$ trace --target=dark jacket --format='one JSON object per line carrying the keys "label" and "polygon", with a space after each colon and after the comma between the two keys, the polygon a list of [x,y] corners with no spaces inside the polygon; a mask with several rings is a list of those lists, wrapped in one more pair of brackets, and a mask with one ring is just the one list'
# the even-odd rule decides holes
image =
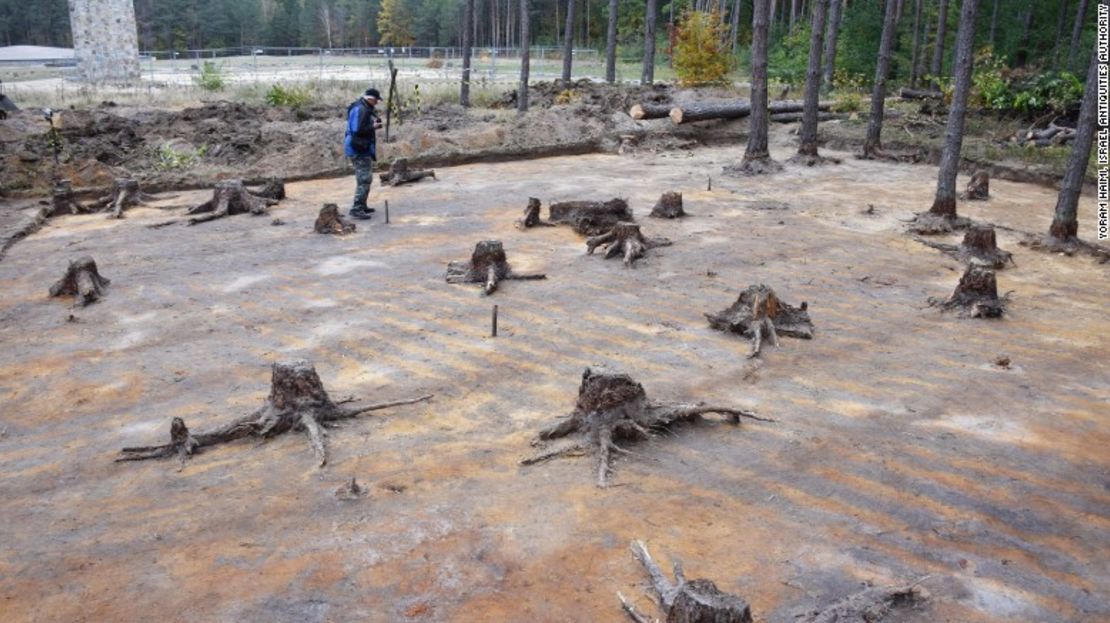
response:
{"label": "dark jacket", "polygon": [[347,157],[363,157],[368,156],[376,161],[376,135],[374,125],[377,117],[374,107],[367,104],[364,99],[360,98],[348,107],[346,130],[344,144],[345,152]]}

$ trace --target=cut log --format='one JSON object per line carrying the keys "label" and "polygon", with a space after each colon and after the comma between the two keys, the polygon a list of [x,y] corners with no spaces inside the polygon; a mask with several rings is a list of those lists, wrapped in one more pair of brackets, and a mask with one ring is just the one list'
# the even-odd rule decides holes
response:
{"label": "cut log", "polygon": [[539,199],[534,197],[530,197],[521,219],[517,220],[514,224],[516,228],[523,230],[529,228],[539,226],[550,227],[555,225],[542,220],[540,215],[541,209],[541,203]]}
{"label": "cut log", "polygon": [[193,225],[233,215],[244,213],[249,213],[253,215],[262,215],[267,213],[269,206],[276,204],[279,200],[264,198],[250,193],[244,186],[242,180],[228,180],[217,183],[213,191],[213,197],[204,203],[188,210],[187,215],[201,214],[190,219],[188,224]]}
{"label": "cut log", "polygon": [[382,184],[389,186],[397,186],[410,183],[415,182],[428,177],[435,178],[435,174],[434,170],[424,170],[410,169],[407,159],[401,158],[392,162],[389,170],[380,174],[379,178]]}
{"label": "cut log", "polygon": [[[655,563],[643,542],[633,540],[631,547],[633,554],[649,574],[653,587],[666,614],[665,623],[753,623],[749,604],[741,598],[720,591],[712,581],[704,579],[686,580],[681,563],[675,560],[673,567],[673,573],[675,580],[673,584],[666,578],[661,568]],[[637,623],[650,620],[639,614],[619,592],[618,597],[625,611]]]}
{"label": "cut log", "polygon": [[642,103],[631,106],[629,112],[629,116],[635,120],[656,119],[668,117],[672,108],[672,104]]}
{"label": "cut log", "polygon": [[572,201],[552,203],[549,207],[549,222],[557,224],[570,224],[577,233],[585,235],[598,235],[609,230],[619,222],[635,220],[626,200],[615,198],[605,202],[587,201]]}
{"label": "cut log", "polygon": [[[717,119],[734,119],[746,117],[751,114],[751,101],[742,100],[728,102],[698,103],[672,108],[669,114],[670,119],[676,125],[685,123]],[[804,101],[772,101],[768,105],[768,113],[772,115],[787,113],[799,113],[804,111]],[[819,111],[831,111],[831,102],[819,103]]]}
{"label": "cut log", "polygon": [[713,329],[739,334],[751,340],[752,346],[748,358],[760,355],[764,338],[769,340],[774,347],[778,345],[777,337],[781,335],[803,339],[812,339],[814,329],[808,313],[808,304],[804,300],[799,307],[794,307],[780,300],[772,288],[762,284],[750,286],[741,293],[736,301],[729,308],[714,314],[705,313],[705,316]]}
{"label": "cut log", "polygon": [[255,196],[276,201],[280,201],[286,199],[286,190],[283,180],[279,178],[267,178],[261,188],[257,191],[251,191]]}
{"label": "cut log", "polygon": [[314,224],[314,232],[324,234],[344,235],[356,231],[356,224],[345,221],[340,217],[337,204],[329,203],[323,206]]}
{"label": "cut log", "polygon": [[524,274],[514,273],[507,262],[507,257],[501,242],[496,240],[487,240],[478,242],[469,261],[453,261],[448,264],[446,278],[447,283],[483,283],[482,295],[490,295],[496,290],[500,281],[507,280],[531,280],[546,279],[546,275],[539,273],[528,273]]}
{"label": "cut log", "polygon": [[899,94],[902,99],[914,99],[919,100],[923,99],[930,100],[943,100],[944,96],[943,92],[930,90],[921,90],[903,87]]}
{"label": "cut log", "polygon": [[581,435],[576,442],[552,448],[545,448],[538,454],[521,461],[522,465],[531,465],[558,457],[579,454],[592,450],[597,454],[597,487],[608,487],[613,452],[627,452],[615,444],[621,440],[646,440],[656,432],[668,429],[678,423],[698,420],[706,413],[716,413],[727,416],[732,423],[738,424],[741,417],[773,422],[745,410],[700,404],[675,404],[650,401],[641,385],[626,374],[595,366],[584,371],[574,410],[564,419],[550,427],[541,431],[533,442],[533,446],[545,446],[548,441],[564,438],[576,433]]}
{"label": "cut log", "polygon": [[805,612],[795,618],[796,623],[840,623],[853,622],[879,623],[885,621],[893,622],[919,619],[907,612],[920,608],[925,605],[928,599],[927,593],[914,585],[899,587],[871,587],[835,602],[824,608]]}
{"label": "cut log", "polygon": [[989,199],[989,173],[984,170],[978,170],[972,176],[967,185],[966,190],[962,198],[966,200],[985,200]]}
{"label": "cut log", "polygon": [[995,318],[1000,317],[1004,314],[1005,303],[1004,299],[998,296],[995,272],[990,269],[974,265],[969,265],[950,298],[944,301],[933,298],[928,302],[945,310],[956,309],[961,317],[984,318]]}
{"label": "cut log", "polygon": [[937,249],[961,262],[996,269],[1002,269],[1009,263],[1013,263],[1011,252],[1002,250],[997,246],[995,230],[993,226],[976,224],[969,227],[961,244],[953,245],[932,242],[921,238],[915,239],[927,246]]}
{"label": "cut log", "polygon": [[139,183],[136,179],[124,178],[116,178],[109,194],[98,199],[87,206],[86,210],[91,212],[96,211],[109,210],[109,218],[123,218],[124,211],[128,208],[139,205],[144,201],[144,196],[141,192]]}
{"label": "cut log", "polygon": [[103,294],[103,290],[110,284],[110,280],[100,275],[95,262],[91,256],[85,256],[70,262],[64,276],[49,289],[50,297],[67,296],[76,296],[75,305],[86,306],[100,299]]}
{"label": "cut log", "polygon": [[327,463],[327,454],[322,427],[372,411],[429,400],[432,395],[346,409],[339,406],[354,399],[333,401],[325,390],[313,365],[306,361],[273,363],[270,395],[259,410],[209,432],[192,434],[180,418],[174,418],[171,424],[171,443],[155,446],[124,448],[116,461],[131,461],[177,457],[182,466],[191,455],[204,448],[248,437],[266,439],[291,431],[303,431],[307,436],[321,468]]}
{"label": "cut log", "polygon": [[[776,123],[796,123],[802,121],[804,112],[794,112],[792,113],[780,113],[770,115],[769,120]],[[848,116],[842,113],[824,112],[818,112],[818,120],[820,122],[838,119],[844,119]]]}
{"label": "cut log", "polygon": [[650,216],[660,218],[667,218],[672,219],[686,216],[683,207],[683,201],[681,192],[668,191],[663,193],[661,197],[651,211]]}
{"label": "cut log", "polygon": [[83,208],[77,201],[72,189],[70,182],[61,180],[55,182],[52,188],[51,201],[50,217],[79,214],[84,212]]}
{"label": "cut log", "polygon": [[608,259],[620,256],[626,268],[632,268],[635,260],[643,257],[646,251],[653,248],[672,245],[672,241],[664,238],[649,239],[644,237],[641,232],[638,224],[630,222],[619,222],[607,232],[587,239],[587,253],[592,255],[597,246],[605,246],[604,258]]}

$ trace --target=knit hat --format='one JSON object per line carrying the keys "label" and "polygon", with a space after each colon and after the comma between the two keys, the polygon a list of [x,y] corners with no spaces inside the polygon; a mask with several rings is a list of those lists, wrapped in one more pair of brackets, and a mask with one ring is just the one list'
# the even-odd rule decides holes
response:
{"label": "knit hat", "polygon": [[364,97],[372,97],[379,100],[381,99],[380,92],[376,89],[371,87],[365,90],[363,94]]}

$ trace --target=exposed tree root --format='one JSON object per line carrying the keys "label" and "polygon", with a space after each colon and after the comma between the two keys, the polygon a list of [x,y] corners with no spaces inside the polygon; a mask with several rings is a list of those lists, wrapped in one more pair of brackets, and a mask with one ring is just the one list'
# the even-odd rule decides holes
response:
{"label": "exposed tree root", "polygon": [[428,177],[435,178],[435,174],[434,170],[424,170],[410,169],[407,159],[401,158],[392,162],[389,170],[380,174],[379,178],[382,184],[389,186],[397,186],[410,183],[415,182]]}
{"label": "exposed tree root", "polygon": [[800,623],[879,623],[885,620],[897,621],[905,619],[905,615],[898,612],[921,607],[928,599],[927,593],[915,585],[899,587],[871,587],[833,603],[825,608],[805,613],[796,619]]}
{"label": "exposed tree root", "polygon": [[937,235],[965,229],[971,225],[970,219],[962,217],[947,215],[941,215],[930,212],[923,212],[916,215],[910,222],[907,230],[911,233],[921,235]]}
{"label": "exposed tree root", "polygon": [[[720,591],[712,581],[705,579],[686,580],[681,564],[676,561],[673,566],[674,584],[669,581],[653,559],[642,541],[633,541],[630,549],[651,577],[653,588],[659,596],[659,602],[666,613],[665,623],[753,623],[749,605],[744,599]],[[645,623],[649,620],[642,615],[618,592],[618,597],[624,610],[636,623]]]}
{"label": "exposed tree root", "polygon": [[724,173],[728,175],[745,176],[749,176],[773,174],[783,170],[782,164],[774,160],[768,155],[750,158],[746,156],[739,165],[732,165],[724,167]]}
{"label": "exposed tree root", "polygon": [[622,440],[635,441],[646,440],[655,433],[669,428],[678,423],[698,420],[706,413],[724,414],[731,423],[738,424],[742,416],[761,421],[772,421],[748,411],[726,407],[697,404],[678,404],[649,401],[642,386],[626,374],[609,371],[601,367],[585,369],[574,411],[569,416],[539,433],[532,445],[545,446],[546,442],[579,433],[581,437],[576,442],[546,449],[520,462],[524,465],[531,465],[554,458],[594,451],[597,455],[597,486],[603,488],[608,485],[613,452],[629,453],[615,443]]}
{"label": "exposed tree root", "polygon": [[110,284],[110,280],[101,276],[98,271],[95,261],[91,256],[85,256],[70,262],[65,275],[50,288],[49,292],[51,297],[64,296],[76,296],[75,305],[86,306],[100,299],[103,294],[103,290]]}
{"label": "exposed tree root", "polygon": [[448,264],[446,278],[447,283],[483,283],[482,295],[490,295],[496,290],[500,281],[507,280],[531,280],[546,279],[546,275],[541,273],[514,273],[509,265],[501,241],[488,240],[477,243],[469,261],[453,261]]}
{"label": "exposed tree root", "polygon": [[109,210],[109,218],[123,218],[123,214],[126,209],[142,204],[147,197],[141,192],[138,180],[127,178],[118,178],[114,180],[112,188],[109,194],[94,201],[86,207],[86,211],[95,212]]}
{"label": "exposed tree root", "polygon": [[428,400],[432,395],[352,408],[342,408],[338,406],[354,399],[333,401],[325,390],[313,365],[304,360],[273,364],[270,395],[262,407],[253,413],[209,432],[192,434],[181,418],[172,418],[170,443],[156,446],[124,448],[116,461],[132,461],[176,457],[181,463],[203,448],[249,437],[266,439],[291,431],[303,431],[307,436],[321,468],[328,462],[322,426],[372,411]]}
{"label": "exposed tree root", "polygon": [[929,300],[930,304],[939,307],[943,310],[957,309],[961,317],[984,318],[997,318],[1003,315],[1005,308],[1005,298],[998,297],[996,279],[994,271],[980,266],[969,265],[952,295],[947,300],[943,301],[933,298]]}
{"label": "exposed tree root", "polygon": [[625,199],[615,198],[605,202],[587,201],[573,201],[553,203],[549,207],[549,222],[556,224],[570,224],[577,233],[584,235],[596,235],[606,232],[619,222],[634,221],[633,215]]}
{"label": "exposed tree root", "polygon": [[1101,264],[1110,262],[1110,249],[1100,245],[1084,241],[1076,237],[1070,237],[1066,239],[1062,239],[1049,235],[1042,235],[1026,234],[1026,237],[1018,242],[1023,246],[1036,250],[1051,253],[1058,253],[1070,256],[1081,254],[1095,258]]}
{"label": "exposed tree root", "polygon": [[546,227],[551,227],[555,224],[542,220],[541,215],[541,203],[539,199],[534,197],[529,197],[528,202],[521,219],[517,220],[514,224],[516,228],[521,230],[539,226]]}
{"label": "exposed tree root", "polygon": [[227,216],[243,213],[258,215],[267,214],[269,206],[279,203],[277,199],[270,199],[255,195],[246,189],[241,180],[228,180],[217,183],[213,191],[213,197],[204,203],[192,208],[187,211],[188,215],[202,214],[189,220],[189,224],[193,225],[221,218]]}
{"label": "exposed tree root", "polygon": [[679,218],[686,216],[683,207],[683,201],[681,192],[668,191],[663,193],[661,197],[651,211],[650,216],[660,218],[666,218],[670,219]]}
{"label": "exposed tree root", "polygon": [[873,147],[869,148],[865,145],[863,150],[857,158],[867,160],[880,160],[898,163],[917,163],[925,160],[927,154],[924,149],[897,151],[887,150],[880,146]]}
{"label": "exposed tree root", "polygon": [[989,173],[984,170],[978,170],[973,174],[966,187],[965,193],[961,194],[961,199],[973,201],[989,200]]}
{"label": "exposed tree root", "polygon": [[772,289],[764,284],[750,286],[741,293],[736,301],[728,308],[715,314],[704,314],[713,329],[741,334],[752,341],[752,348],[748,358],[759,356],[765,338],[774,346],[778,345],[777,336],[781,335],[805,339],[813,339],[813,326],[808,314],[808,304],[804,301],[796,308],[780,300]]}
{"label": "exposed tree root", "polygon": [[328,203],[323,206],[314,224],[314,232],[324,234],[344,235],[356,231],[356,224],[345,221],[339,216],[338,206],[333,203]]}
{"label": "exposed tree root", "polygon": [[650,239],[643,237],[638,224],[630,222],[619,222],[606,233],[587,238],[587,254],[592,254],[598,246],[605,245],[604,259],[623,257],[624,267],[632,268],[635,260],[643,257],[647,250],[654,248],[673,245],[673,242],[665,238],[656,238]]}
{"label": "exposed tree root", "polygon": [[915,240],[930,247],[937,249],[961,262],[979,265],[1001,270],[1008,263],[1013,263],[1012,254],[997,247],[995,228],[990,225],[974,224],[969,227],[961,244],[957,246],[929,241],[915,236]]}

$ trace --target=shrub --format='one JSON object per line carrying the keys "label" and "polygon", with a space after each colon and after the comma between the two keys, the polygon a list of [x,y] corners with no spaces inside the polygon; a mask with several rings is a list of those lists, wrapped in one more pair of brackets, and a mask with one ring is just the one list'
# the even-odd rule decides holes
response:
{"label": "shrub", "polygon": [[225,85],[222,73],[222,68],[214,62],[208,61],[204,61],[199,71],[199,75],[192,77],[196,85],[207,91],[219,91],[223,89]]}
{"label": "shrub", "polygon": [[279,84],[274,84],[267,92],[265,96],[265,100],[268,105],[275,106],[286,106],[296,109],[300,109],[309,105],[312,103],[312,95],[310,89],[303,87],[284,87]]}
{"label": "shrub", "polygon": [[692,86],[723,83],[729,70],[730,57],[727,49],[722,43],[725,39],[724,27],[718,12],[687,12],[677,30],[674,52],[674,69],[682,86]]}
{"label": "shrub", "polygon": [[796,27],[793,32],[787,34],[780,39],[768,51],[768,75],[771,80],[792,85],[801,85],[805,80],[808,62],[810,28],[808,24]]}
{"label": "shrub", "polygon": [[190,148],[183,149],[174,145],[171,141],[163,144],[158,148],[156,156],[155,165],[158,169],[165,170],[185,169],[190,168],[196,164],[204,155],[207,151],[207,145],[203,145],[199,148],[194,150]]}

